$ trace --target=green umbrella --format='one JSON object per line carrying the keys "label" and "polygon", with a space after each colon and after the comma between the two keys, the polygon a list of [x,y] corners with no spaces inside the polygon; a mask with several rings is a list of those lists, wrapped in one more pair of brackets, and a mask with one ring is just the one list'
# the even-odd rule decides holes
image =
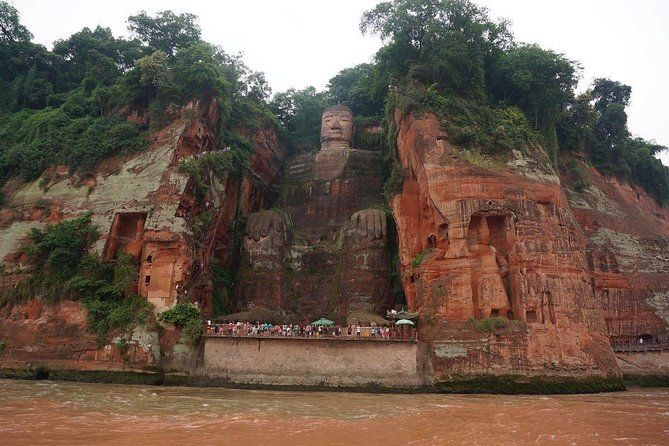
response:
{"label": "green umbrella", "polygon": [[323,318],[320,319],[312,323],[312,325],[317,326],[330,326],[334,325],[334,321]]}
{"label": "green umbrella", "polygon": [[397,325],[409,325],[414,326],[415,324],[411,320],[405,319],[400,319],[394,324]]}

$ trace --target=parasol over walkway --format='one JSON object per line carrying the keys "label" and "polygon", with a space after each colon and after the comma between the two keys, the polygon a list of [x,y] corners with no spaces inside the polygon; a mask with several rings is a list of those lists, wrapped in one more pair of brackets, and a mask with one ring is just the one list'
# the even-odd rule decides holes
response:
{"label": "parasol over walkway", "polygon": [[396,327],[397,326],[406,325],[410,326],[414,326],[415,324],[411,320],[405,319],[401,319],[395,322]]}
{"label": "parasol over walkway", "polygon": [[334,325],[334,321],[324,318],[319,319],[319,320],[312,322],[312,325],[317,326],[332,326]]}
{"label": "parasol over walkway", "polygon": [[387,311],[387,318],[391,320],[395,320],[395,321],[403,319],[409,320],[413,320],[418,318],[419,314],[418,312],[411,312],[403,310],[399,311],[393,310]]}

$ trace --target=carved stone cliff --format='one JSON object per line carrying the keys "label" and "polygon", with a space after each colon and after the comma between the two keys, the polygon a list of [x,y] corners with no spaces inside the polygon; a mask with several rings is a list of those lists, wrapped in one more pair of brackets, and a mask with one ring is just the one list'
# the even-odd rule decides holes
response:
{"label": "carved stone cliff", "polygon": [[[285,151],[274,128],[269,126],[255,131],[238,130],[254,147],[250,171],[240,178],[230,174],[206,177],[209,190],[203,199],[196,199],[193,180],[178,168],[181,160],[219,150],[217,138],[220,111],[214,101],[190,104],[173,117],[173,123],[152,134],[149,148],[135,155],[105,159],[93,174],[82,179],[59,168],[45,191],[39,187],[40,181],[25,184],[11,183],[6,189],[9,204],[0,211],[0,258],[8,267],[0,278],[0,287],[11,287],[25,277],[20,273],[23,260],[18,253],[20,245],[32,228],[91,213],[93,222],[101,236],[92,250],[104,258],[114,258],[118,252],[128,253],[134,258],[139,270],[134,290],[154,305],[157,312],[172,306],[179,300],[190,300],[198,304],[205,315],[211,312],[213,287],[210,267],[215,259],[224,267],[230,267],[234,241],[235,222],[248,213],[260,209],[276,189]],[[158,341],[158,333],[131,334],[128,343],[129,355],[121,354],[113,342],[100,348],[94,336],[87,333],[86,312],[78,302],[62,302],[52,306],[32,299],[26,303],[0,309],[0,339],[7,343],[0,356],[16,365],[48,361],[50,365],[84,369],[141,370],[147,367],[187,367],[186,346],[178,344],[179,332],[168,327]],[[211,221],[203,228],[200,240],[194,240],[193,224],[205,212],[211,213]]]}
{"label": "carved stone cliff", "polygon": [[350,311],[381,313],[392,306],[390,291],[390,253],[388,241],[387,217],[383,209],[381,159],[378,151],[362,150],[352,148],[353,118],[351,111],[345,107],[329,107],[323,114],[321,134],[322,150],[297,155],[288,162],[279,201],[280,208],[250,215],[243,244],[244,260],[236,300],[240,307],[251,304],[285,312],[296,320],[307,322],[326,315],[342,322]]}
{"label": "carved stone cliff", "polygon": [[573,185],[573,180],[565,175],[564,181],[570,204],[587,240],[587,261],[593,280],[595,295],[602,307],[608,334],[615,341],[636,341],[640,335],[647,339],[667,336],[669,332],[669,210],[658,205],[643,189],[603,176],[592,167],[589,174],[591,184],[578,192]]}
{"label": "carved stone cliff", "polygon": [[[549,165],[541,148],[527,148],[525,153],[514,151],[512,160],[505,164],[485,168],[472,165],[447,139],[436,117],[427,114],[421,119],[410,116],[398,120],[397,152],[405,175],[403,188],[390,202],[398,230],[402,278],[409,308],[421,314],[421,339],[430,343],[435,379],[449,380],[451,375],[506,374],[510,373],[531,374],[617,376],[619,372],[607,335],[604,320],[592,289],[586,258],[585,241],[556,175],[548,168],[540,167]],[[484,334],[474,329],[476,322],[493,316],[510,319],[509,327],[494,334]]]}

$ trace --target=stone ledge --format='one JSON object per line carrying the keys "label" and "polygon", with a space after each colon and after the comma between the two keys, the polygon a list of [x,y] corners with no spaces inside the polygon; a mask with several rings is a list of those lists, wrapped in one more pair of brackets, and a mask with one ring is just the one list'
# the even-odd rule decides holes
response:
{"label": "stone ledge", "polygon": [[584,377],[550,376],[496,375],[478,375],[474,376],[455,376],[450,380],[435,383],[434,392],[439,393],[502,394],[570,394],[612,392],[626,390],[625,384],[621,378],[594,376]]}
{"label": "stone ledge", "polygon": [[652,373],[644,374],[628,374],[624,373],[623,378],[627,386],[640,387],[669,387],[669,374],[656,374]]}
{"label": "stone ledge", "polygon": [[[625,385],[645,386],[636,381],[626,381],[632,375],[625,375],[625,381],[615,378],[592,377],[588,378],[556,377],[526,377],[519,375],[503,375],[499,376],[481,375],[474,377],[462,377],[451,381],[438,383],[433,386],[426,386],[409,388],[405,387],[390,387],[371,382],[364,385],[355,386],[293,385],[268,385],[233,382],[224,378],[211,376],[183,374],[164,374],[159,371],[147,372],[88,370],[49,370],[45,368],[27,370],[15,369],[0,369],[0,379],[48,380],[96,383],[102,383],[199,387],[213,387],[256,390],[289,391],[319,391],[375,393],[430,393],[477,394],[485,393],[494,394],[570,394],[610,392],[626,390]],[[654,381],[646,386],[669,386],[669,376],[655,376],[664,381]]]}

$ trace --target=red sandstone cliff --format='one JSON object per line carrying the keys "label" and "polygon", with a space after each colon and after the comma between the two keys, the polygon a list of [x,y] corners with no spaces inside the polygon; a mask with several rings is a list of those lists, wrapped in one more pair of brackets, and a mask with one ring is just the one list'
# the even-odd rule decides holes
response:
{"label": "red sandstone cliff", "polygon": [[642,189],[602,175],[595,169],[590,168],[591,185],[579,192],[574,189],[572,179],[565,175],[564,183],[571,208],[587,239],[587,260],[593,279],[595,294],[603,309],[608,333],[613,339],[635,339],[640,335],[665,336],[669,327],[669,210],[660,206]]}
{"label": "red sandstone cliff", "polygon": [[[450,145],[436,117],[427,114],[422,118],[397,119],[398,133],[397,152],[406,177],[402,189],[391,201],[399,236],[399,252],[403,281],[409,308],[421,313],[421,338],[431,344],[431,357],[436,380],[448,380],[452,374],[469,375],[486,374],[619,375],[599,306],[593,294],[585,254],[585,241],[556,175],[548,168],[544,152],[539,148],[514,151],[512,160],[470,163],[467,154]],[[512,320],[508,327],[493,335],[480,333],[470,318],[481,320],[492,316],[504,316]]]}
{"label": "red sandstone cliff", "polygon": [[[562,185],[539,148],[515,151],[510,160],[481,159],[451,146],[435,117],[397,119],[398,132],[397,151],[406,176],[401,191],[390,203],[398,232],[402,280],[410,309],[421,312],[420,338],[428,343],[434,380],[447,380],[456,375],[502,374],[590,376],[616,376],[619,372],[607,336],[630,336],[642,333],[666,333],[667,324],[669,276],[667,242],[669,215],[642,191],[591,172],[593,186],[580,193]],[[105,160],[96,174],[81,181],[60,172],[45,193],[36,183],[7,186],[9,205],[0,212],[0,257],[10,262],[21,262],[14,254],[21,238],[33,227],[91,211],[103,237],[94,249],[104,256],[121,249],[134,255],[140,263],[139,292],[163,308],[177,300],[177,284],[189,284],[205,313],[211,309],[212,276],[199,268],[215,259],[225,267],[231,267],[236,223],[241,216],[267,208],[273,196],[278,196],[285,151],[272,128],[239,131],[255,145],[250,172],[242,177],[210,178],[212,222],[197,248],[192,241],[188,221],[205,210],[194,202],[192,184],[177,168],[179,158],[211,150],[216,140],[217,109],[211,105],[174,122],[153,136],[150,150],[127,158]],[[53,367],[87,369],[138,370],[159,365],[185,371],[186,357],[175,331],[158,338],[157,333],[141,329],[132,335],[128,352],[121,352],[113,343],[98,349],[93,336],[86,334],[85,313],[76,302],[64,302],[51,306],[32,301],[4,310],[0,316],[0,339],[8,345],[0,355],[3,368],[47,361]],[[484,320],[492,316],[508,316],[510,326],[492,333],[477,331],[471,319]],[[342,276],[354,284],[357,274],[349,267]],[[12,283],[12,275],[0,277],[5,285]]]}
{"label": "red sandstone cliff", "polygon": [[[103,161],[96,172],[84,179],[67,175],[67,169],[56,169],[56,174],[46,190],[39,188],[39,180],[28,184],[11,183],[5,189],[8,203],[0,212],[0,258],[8,267],[0,273],[0,287],[10,287],[20,279],[21,258],[15,253],[31,228],[92,212],[92,219],[102,237],[92,249],[102,257],[113,258],[120,251],[133,255],[139,267],[137,292],[161,310],[173,305],[178,297],[196,300],[205,314],[211,310],[212,283],[209,267],[214,259],[228,267],[233,246],[233,227],[235,219],[261,207],[270,195],[280,177],[284,150],[273,127],[240,131],[254,146],[250,171],[241,178],[228,174],[220,178],[208,177],[210,190],[201,204],[195,201],[192,180],[178,169],[181,159],[217,149],[219,110],[215,102],[191,103],[173,117],[173,122],[150,136],[150,145],[147,150],[124,158],[111,158]],[[114,341],[100,349],[93,335],[87,334],[86,313],[78,302],[64,301],[53,305],[31,300],[23,304],[3,307],[0,314],[0,339],[6,347],[0,353],[1,366],[10,368],[44,364],[54,368],[121,370],[140,370],[156,367],[179,369],[187,368],[190,355],[178,341],[180,332],[167,328],[160,337],[156,329],[138,329],[126,336],[129,340],[127,351],[120,351]],[[204,229],[203,240],[195,243],[192,230],[193,221],[206,210],[212,214],[211,223]],[[187,296],[178,296],[179,290],[187,287],[193,291]]]}

